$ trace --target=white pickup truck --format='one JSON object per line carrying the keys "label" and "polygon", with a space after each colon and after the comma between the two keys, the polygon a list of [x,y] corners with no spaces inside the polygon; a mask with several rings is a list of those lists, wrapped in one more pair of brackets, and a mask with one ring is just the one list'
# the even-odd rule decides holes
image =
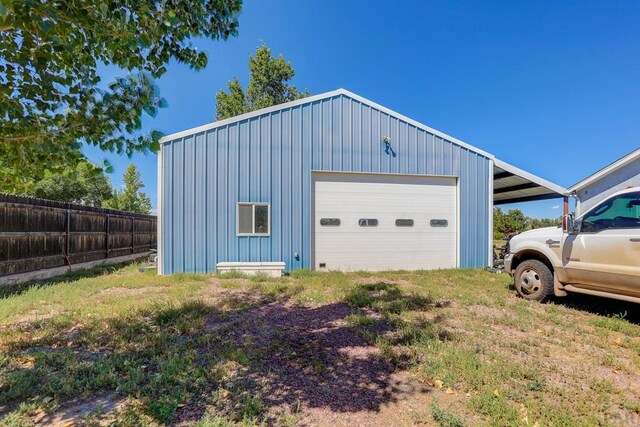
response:
{"label": "white pickup truck", "polygon": [[542,301],[551,295],[564,296],[571,292],[587,294],[640,303],[640,188],[636,187],[617,192],[575,219],[571,215],[565,216],[565,228],[555,227],[531,230],[517,235],[508,242],[504,265],[506,271],[513,276],[518,294],[527,299]]}

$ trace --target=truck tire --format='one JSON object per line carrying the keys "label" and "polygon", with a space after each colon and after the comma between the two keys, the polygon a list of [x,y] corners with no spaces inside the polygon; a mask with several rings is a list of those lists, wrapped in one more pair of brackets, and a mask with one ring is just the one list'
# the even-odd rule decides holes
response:
{"label": "truck tire", "polygon": [[533,300],[541,302],[553,294],[553,274],[547,265],[537,260],[526,260],[519,264],[515,271],[514,277],[516,290],[521,297],[529,300]]}

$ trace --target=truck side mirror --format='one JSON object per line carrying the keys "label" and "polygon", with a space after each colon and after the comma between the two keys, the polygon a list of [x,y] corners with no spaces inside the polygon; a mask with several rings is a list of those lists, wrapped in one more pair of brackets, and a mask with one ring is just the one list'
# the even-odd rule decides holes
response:
{"label": "truck side mirror", "polygon": [[580,230],[580,221],[575,219],[574,218],[572,214],[568,214],[564,217],[563,224],[563,231],[567,232],[568,234],[573,235],[578,234]]}

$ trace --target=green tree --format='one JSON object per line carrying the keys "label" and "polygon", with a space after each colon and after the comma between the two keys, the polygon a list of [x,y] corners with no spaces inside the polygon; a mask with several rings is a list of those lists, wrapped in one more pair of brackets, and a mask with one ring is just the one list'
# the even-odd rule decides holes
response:
{"label": "green tree", "polygon": [[104,174],[103,169],[88,162],[82,161],[75,167],[68,167],[60,173],[47,172],[43,179],[34,184],[34,188],[28,195],[46,199],[83,204],[92,206],[101,207],[104,202],[112,197],[113,189],[109,180]]}
{"label": "green tree", "polygon": [[273,57],[270,49],[264,44],[256,50],[255,55],[249,55],[249,67],[250,73],[249,84],[245,93],[240,83],[236,77],[227,83],[228,92],[221,90],[216,95],[216,121],[275,105],[309,96],[309,91],[299,92],[296,86],[287,84],[295,75],[295,71],[290,62],[286,61],[283,56]]}
{"label": "green tree", "polygon": [[125,185],[123,190],[115,190],[112,198],[105,203],[106,207],[135,213],[150,214],[152,208],[150,199],[145,193],[141,191],[144,186],[141,179],[141,175],[134,164],[131,163],[123,175],[123,180]]}
{"label": "green tree", "polygon": [[[237,33],[237,17],[241,8],[241,0],[179,1],[159,0],[140,1],[131,0],[0,0],[0,180],[16,180],[16,187],[27,187],[20,177],[25,175],[43,177],[46,169],[57,173],[85,158],[80,149],[85,144],[129,155],[137,151],[157,150],[161,132],[141,132],[141,121],[143,112],[153,116],[168,103],[160,96],[153,80],[166,73],[166,65],[171,59],[199,70],[207,65],[207,56],[190,43],[196,38],[225,39]],[[97,68],[100,63],[121,68],[126,75],[106,85],[101,82]]]}
{"label": "green tree", "polygon": [[518,209],[510,209],[507,213],[503,212],[501,208],[495,207],[493,220],[494,226],[494,240],[501,240],[505,235],[517,233],[527,230],[545,227],[554,227],[562,224],[562,217],[558,218],[544,218],[540,219],[536,218],[526,217],[522,211]]}
{"label": "green tree", "polygon": [[503,235],[517,233],[521,232],[527,229],[527,218],[520,209],[510,209],[506,214],[499,208],[494,208],[494,238],[502,238]]}

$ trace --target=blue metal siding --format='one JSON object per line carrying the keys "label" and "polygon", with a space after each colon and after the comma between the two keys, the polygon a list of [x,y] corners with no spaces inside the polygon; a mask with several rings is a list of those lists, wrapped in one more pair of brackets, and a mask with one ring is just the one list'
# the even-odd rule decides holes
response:
{"label": "blue metal siding", "polygon": [[[460,263],[462,267],[486,266],[489,254],[489,159],[343,94],[333,97],[276,111],[163,143],[162,207],[162,240],[163,274],[187,271],[205,272],[214,270],[217,263],[224,261],[285,261],[288,270],[311,267],[311,170],[382,173],[446,175],[459,177]],[[236,237],[236,206],[237,202],[267,202],[271,204],[271,235],[267,237]],[[384,153],[381,136],[389,136],[396,157]]]}

